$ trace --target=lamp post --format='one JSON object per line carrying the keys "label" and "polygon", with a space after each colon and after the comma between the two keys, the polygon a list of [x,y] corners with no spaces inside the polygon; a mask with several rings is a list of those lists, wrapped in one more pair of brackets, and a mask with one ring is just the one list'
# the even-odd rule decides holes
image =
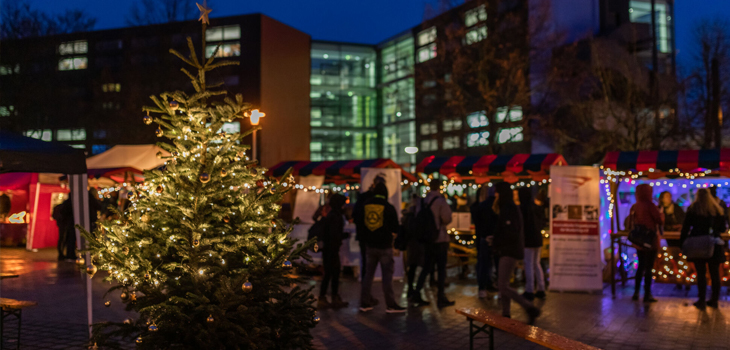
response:
{"label": "lamp post", "polygon": [[[251,125],[255,127],[259,124],[261,118],[265,116],[265,113],[260,112],[258,109],[254,109],[247,115],[249,116]],[[254,129],[252,136],[253,137],[252,146],[252,158],[257,161],[257,131]]]}

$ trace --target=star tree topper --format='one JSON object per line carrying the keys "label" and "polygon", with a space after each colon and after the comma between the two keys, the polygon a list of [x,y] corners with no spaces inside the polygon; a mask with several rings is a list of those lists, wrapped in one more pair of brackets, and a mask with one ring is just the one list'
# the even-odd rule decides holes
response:
{"label": "star tree topper", "polygon": [[209,13],[213,11],[207,7],[207,1],[208,0],[204,1],[203,5],[196,3],[197,7],[198,7],[201,14],[199,20],[208,25],[210,24],[209,21]]}

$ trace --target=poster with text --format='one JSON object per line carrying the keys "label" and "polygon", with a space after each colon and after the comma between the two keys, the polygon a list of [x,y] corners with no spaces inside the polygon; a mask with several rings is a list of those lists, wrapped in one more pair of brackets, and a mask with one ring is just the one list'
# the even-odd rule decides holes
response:
{"label": "poster with text", "polygon": [[559,291],[599,291],[603,289],[602,274],[602,260],[599,224],[599,212],[600,204],[599,185],[600,177],[598,168],[585,166],[552,166],[550,170],[551,179],[550,194],[550,290]]}

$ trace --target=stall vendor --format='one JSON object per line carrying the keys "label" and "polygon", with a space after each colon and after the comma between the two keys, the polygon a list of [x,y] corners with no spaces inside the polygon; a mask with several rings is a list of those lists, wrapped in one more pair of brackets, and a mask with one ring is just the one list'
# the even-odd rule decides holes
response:
{"label": "stall vendor", "polygon": [[[658,209],[665,216],[664,231],[679,231],[681,228],[685,218],[685,213],[681,207],[677,203],[673,202],[671,192],[665,191],[660,194]],[[678,240],[674,245],[668,242],[668,246],[678,246]]]}

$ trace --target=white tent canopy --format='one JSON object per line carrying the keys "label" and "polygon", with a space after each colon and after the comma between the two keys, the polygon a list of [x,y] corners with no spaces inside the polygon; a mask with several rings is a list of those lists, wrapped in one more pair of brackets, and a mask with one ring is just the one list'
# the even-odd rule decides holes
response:
{"label": "white tent canopy", "polygon": [[131,168],[140,171],[153,169],[163,165],[165,161],[157,157],[157,153],[161,152],[163,156],[169,156],[170,153],[155,145],[118,145],[100,154],[87,158],[86,162],[88,170],[103,169],[116,169]]}

